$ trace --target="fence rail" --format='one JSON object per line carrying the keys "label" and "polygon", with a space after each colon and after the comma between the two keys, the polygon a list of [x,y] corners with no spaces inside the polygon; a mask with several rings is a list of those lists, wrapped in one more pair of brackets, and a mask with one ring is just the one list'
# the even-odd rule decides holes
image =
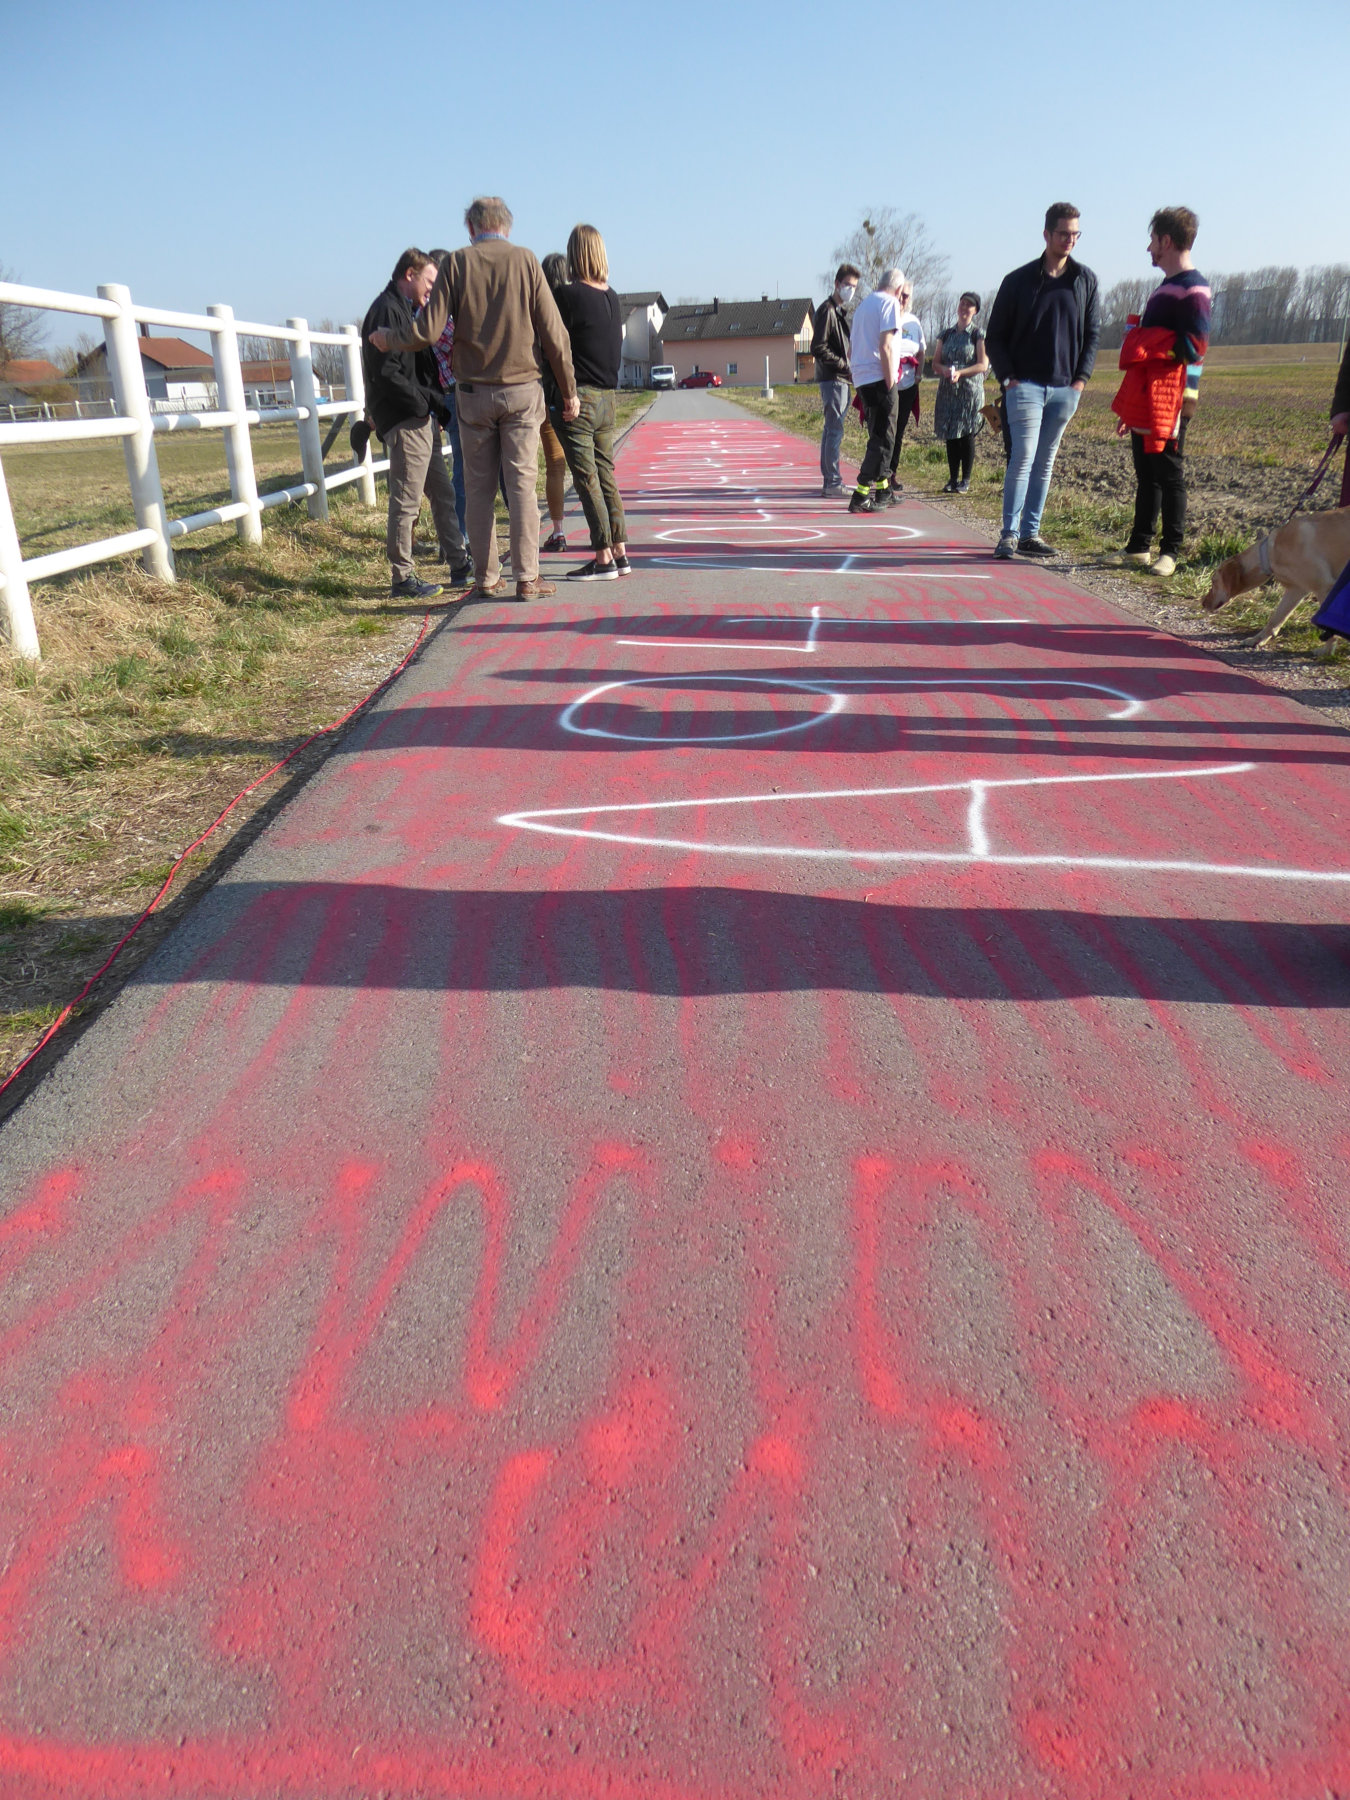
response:
{"label": "fence rail", "polygon": [[[311,331],[305,318],[292,317],[282,326],[236,320],[229,305],[214,304],[201,315],[135,304],[127,287],[108,283],[90,297],[0,282],[0,302],[42,311],[82,314],[102,320],[113,392],[110,417],[0,421],[0,452],[15,446],[114,438],[122,440],[137,529],[33,558],[23,556],[0,459],[0,615],[14,656],[37,660],[41,651],[29,591],[31,583],[139,552],[147,572],[168,583],[175,579],[173,544],[194,532],[233,522],[244,543],[259,543],[263,511],[304,501],[311,518],[327,519],[329,491],[355,482],[366,505],[376,504],[375,477],[388,471],[388,460],[375,461],[368,445],[363,460],[347,469],[325,474],[320,420],[365,412],[359,329],[353,324],[340,333]],[[217,395],[215,409],[160,411],[150,400],[138,346],[141,323],[209,334]],[[155,446],[157,434],[218,429],[224,436],[231,498],[229,504],[172,519],[166,509]],[[247,406],[238,343],[240,333],[288,343],[293,406]],[[249,433],[254,425],[289,422],[297,426],[303,481],[281,491],[259,495]],[[346,399],[321,400],[311,358],[314,344],[340,346],[343,357]]]}

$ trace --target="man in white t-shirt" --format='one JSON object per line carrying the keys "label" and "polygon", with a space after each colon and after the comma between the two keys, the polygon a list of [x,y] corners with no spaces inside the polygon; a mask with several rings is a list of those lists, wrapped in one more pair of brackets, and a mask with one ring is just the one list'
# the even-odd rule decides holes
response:
{"label": "man in white t-shirt", "polygon": [[899,297],[905,281],[903,270],[891,268],[883,271],[877,287],[856,309],[851,327],[850,362],[852,379],[864,410],[868,441],[856,487],[849,504],[849,513],[872,513],[893,503],[888,478],[896,428],[901,324],[903,312]]}
{"label": "man in white t-shirt", "polygon": [[906,279],[899,296],[901,314],[898,337],[897,415],[894,442],[889,465],[890,480],[889,489],[893,503],[904,489],[897,477],[897,470],[907,424],[919,415],[919,388],[926,351],[926,343],[921,322],[911,310],[912,286]]}

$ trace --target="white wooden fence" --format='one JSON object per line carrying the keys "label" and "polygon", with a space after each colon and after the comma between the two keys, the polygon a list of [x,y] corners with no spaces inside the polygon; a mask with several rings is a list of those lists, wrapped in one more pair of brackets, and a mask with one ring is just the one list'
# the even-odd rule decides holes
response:
{"label": "white wooden fence", "polygon": [[[374,461],[368,446],[362,463],[325,475],[319,419],[365,411],[359,330],[353,324],[339,334],[311,332],[304,318],[290,318],[284,327],[235,320],[229,305],[210,305],[205,316],[136,305],[124,285],[100,285],[97,299],[0,282],[0,303],[100,318],[103,324],[115,401],[112,417],[0,423],[0,611],[14,656],[37,660],[40,649],[29,591],[30,583],[138,552],[148,572],[164,582],[175,580],[173,543],[183,536],[232,521],[244,543],[260,543],[262,511],[304,500],[311,518],[328,518],[328,491],[355,482],[366,505],[375,505],[375,476],[388,470],[388,461]],[[121,438],[136,521],[136,530],[24,560],[3,472],[3,451],[7,446]],[[138,347],[139,323],[210,333],[219,409],[165,413],[152,411]],[[166,510],[155,447],[157,432],[217,429],[224,434],[231,499],[227,505],[173,519]],[[238,343],[239,333],[287,341],[295,406],[251,409],[246,405]],[[297,425],[303,482],[280,491],[258,495],[249,430],[256,424],[292,421]],[[346,379],[346,400],[318,401],[310,347],[316,343],[341,345]]]}

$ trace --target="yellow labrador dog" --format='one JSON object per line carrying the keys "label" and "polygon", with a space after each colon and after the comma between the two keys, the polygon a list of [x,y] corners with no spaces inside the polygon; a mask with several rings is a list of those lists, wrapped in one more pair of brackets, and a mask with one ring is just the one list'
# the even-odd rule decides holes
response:
{"label": "yellow labrador dog", "polygon": [[[1320,603],[1350,559],[1350,507],[1295,518],[1236,557],[1228,559],[1217,567],[1202,606],[1213,613],[1235,597],[1273,580],[1284,590],[1265,625],[1255,636],[1255,648],[1268,647],[1298,604],[1307,596]],[[1333,654],[1336,639],[1321,654]]]}

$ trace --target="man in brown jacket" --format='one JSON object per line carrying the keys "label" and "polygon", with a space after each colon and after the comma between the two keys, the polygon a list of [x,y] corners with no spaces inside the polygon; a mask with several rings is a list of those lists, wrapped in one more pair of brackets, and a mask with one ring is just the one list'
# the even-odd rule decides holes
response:
{"label": "man in brown jacket", "polygon": [[495,597],[503,591],[494,513],[499,474],[504,480],[510,516],[511,555],[518,599],[533,599],[557,592],[553,585],[539,581],[537,471],[539,430],[545,416],[540,351],[547,357],[562,396],[565,418],[575,418],[579,410],[569,339],[534,253],[508,242],[513,216],[500,197],[474,199],[464,218],[472,243],[445,259],[431,293],[409,336],[396,338],[386,331],[371,334],[377,350],[413,350],[435,345],[451,317],[455,323],[452,358],[464,460],[467,529],[476,572],[475,597]]}

